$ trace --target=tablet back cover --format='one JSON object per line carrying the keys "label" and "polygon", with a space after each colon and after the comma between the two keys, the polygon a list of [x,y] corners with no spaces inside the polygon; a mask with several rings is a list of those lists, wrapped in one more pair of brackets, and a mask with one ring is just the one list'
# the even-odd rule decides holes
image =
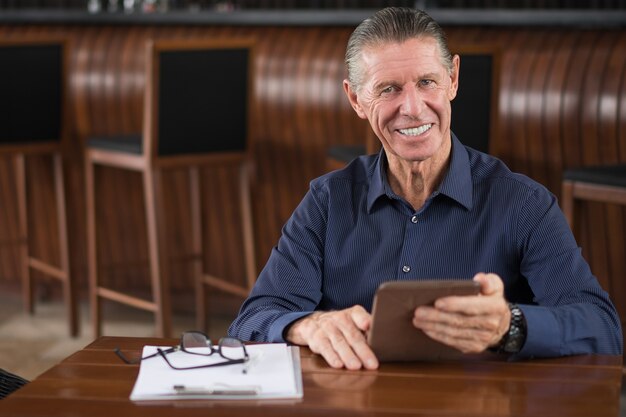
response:
{"label": "tablet back cover", "polygon": [[392,281],[381,284],[375,296],[372,314],[373,318],[372,327],[368,336],[368,342],[379,360],[383,362],[392,361],[431,361],[457,358],[463,355],[460,351],[435,341],[429,337],[422,331],[413,326],[412,321],[415,308],[421,305],[433,305],[436,299],[451,295],[474,295],[479,293],[479,284],[471,280],[430,280],[426,281]]}

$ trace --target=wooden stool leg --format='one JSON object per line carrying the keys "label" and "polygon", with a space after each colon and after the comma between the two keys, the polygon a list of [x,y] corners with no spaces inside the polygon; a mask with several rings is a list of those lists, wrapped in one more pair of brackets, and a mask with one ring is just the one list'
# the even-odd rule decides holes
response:
{"label": "wooden stool leg", "polygon": [[57,203],[57,221],[59,232],[60,268],[63,274],[61,280],[68,319],[70,335],[74,338],[78,333],[78,324],[76,300],[76,296],[74,288],[75,284],[70,272],[70,269],[67,228],[67,220],[62,158],[61,154],[56,153],[53,158],[53,163],[55,187],[55,192]]}
{"label": "wooden stool leg", "polygon": [[25,164],[25,158],[23,154],[19,154],[13,157],[16,180],[17,195],[18,215],[19,237],[20,244],[19,247],[23,302],[25,311],[32,314],[34,311],[32,278],[30,274],[29,259],[29,243],[28,222],[26,181]]}
{"label": "wooden stool leg", "polygon": [[[223,279],[204,273],[202,269],[202,263],[196,264],[201,269],[197,270],[196,289],[196,324],[199,329],[208,331],[208,318],[207,295],[204,286],[215,287],[225,292],[243,297],[248,295],[256,280],[256,266],[253,230],[248,164],[244,162],[239,165],[239,188],[240,210],[243,240],[246,281],[245,287],[231,283]],[[192,220],[193,228],[201,232],[201,216],[199,203],[194,203],[197,208]],[[199,200],[200,193],[199,186],[192,186],[191,193],[197,195]]]}
{"label": "wooden stool leg", "polygon": [[243,234],[244,252],[246,271],[246,276],[248,288],[250,291],[255,283],[257,277],[253,228],[252,219],[253,214],[251,204],[249,172],[248,171],[248,164],[245,162],[240,165],[239,185]]}
{"label": "wooden stool leg", "polygon": [[200,185],[199,168],[194,166],[189,168],[189,184],[192,240],[193,272],[195,283],[196,311],[196,326],[198,330],[202,330],[208,334],[209,330],[209,323],[207,315],[207,299],[203,281],[203,254],[202,231],[201,208],[201,194]]}
{"label": "wooden stool leg", "polygon": [[168,255],[166,248],[165,220],[163,215],[164,207],[161,172],[159,169],[147,169],[143,173],[147,229],[149,254],[150,270],[153,298],[155,304],[156,332],[157,337],[170,337],[171,329],[171,312],[168,279],[169,272],[167,259]]}
{"label": "wooden stool leg", "polygon": [[98,293],[99,287],[97,249],[97,231],[96,216],[95,193],[95,167],[87,156],[85,163],[85,179],[87,234],[87,258],[89,289],[89,295],[91,318],[93,333],[93,337],[96,338],[102,335],[101,312],[101,307],[100,298]]}

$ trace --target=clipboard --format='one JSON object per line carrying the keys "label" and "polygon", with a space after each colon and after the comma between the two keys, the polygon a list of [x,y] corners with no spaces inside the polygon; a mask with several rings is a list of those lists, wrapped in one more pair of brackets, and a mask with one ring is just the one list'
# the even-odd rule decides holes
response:
{"label": "clipboard", "polygon": [[421,305],[433,305],[436,299],[451,295],[475,295],[479,293],[480,285],[472,280],[428,280],[424,281],[391,281],[381,284],[375,295],[372,313],[372,326],[368,334],[368,342],[373,351],[381,362],[399,361],[432,361],[458,358],[463,355],[460,351],[431,339],[422,331],[413,326],[412,321],[415,308]]}
{"label": "clipboard", "polygon": [[[276,399],[300,399],[303,395],[299,346],[289,346],[284,343],[248,344],[246,348],[250,356],[250,361],[243,365],[237,364],[220,367],[205,368],[190,370],[177,370],[170,368],[164,360],[158,356],[142,361],[136,381],[130,396],[131,401],[180,400],[253,400]],[[208,364],[207,361],[222,361],[218,354],[209,356],[189,355],[181,350],[168,354],[168,360],[187,365],[195,365]],[[144,346],[142,357],[155,353],[158,346]]]}

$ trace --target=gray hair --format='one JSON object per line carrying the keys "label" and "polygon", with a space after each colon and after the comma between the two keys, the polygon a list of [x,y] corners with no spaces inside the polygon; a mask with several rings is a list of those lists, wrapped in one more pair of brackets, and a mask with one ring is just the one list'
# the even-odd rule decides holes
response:
{"label": "gray hair", "polygon": [[451,55],[444,32],[437,22],[425,12],[407,7],[389,7],[379,11],[359,24],[350,37],[346,48],[345,61],[348,72],[348,80],[352,89],[358,90],[362,82],[361,54],[363,49],[388,43],[402,43],[410,39],[424,37],[430,37],[435,39],[438,45],[442,64],[447,68],[451,75],[454,69]]}

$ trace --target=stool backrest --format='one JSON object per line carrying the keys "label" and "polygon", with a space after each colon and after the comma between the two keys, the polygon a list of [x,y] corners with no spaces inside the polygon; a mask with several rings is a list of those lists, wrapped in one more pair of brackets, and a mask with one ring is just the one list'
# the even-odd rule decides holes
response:
{"label": "stool backrest", "polygon": [[29,38],[17,40],[5,39],[0,40],[0,152],[43,152],[59,148],[61,142],[66,139],[68,132],[67,114],[68,52],[67,41],[63,39],[48,39]]}
{"label": "stool backrest", "polygon": [[146,79],[143,139],[143,150],[154,159],[176,159],[183,160],[212,159],[234,155],[247,155],[250,132],[250,101],[253,89],[253,41],[246,39],[219,39],[197,40],[182,39],[178,40],[156,40],[149,43],[147,48],[148,60]]}

